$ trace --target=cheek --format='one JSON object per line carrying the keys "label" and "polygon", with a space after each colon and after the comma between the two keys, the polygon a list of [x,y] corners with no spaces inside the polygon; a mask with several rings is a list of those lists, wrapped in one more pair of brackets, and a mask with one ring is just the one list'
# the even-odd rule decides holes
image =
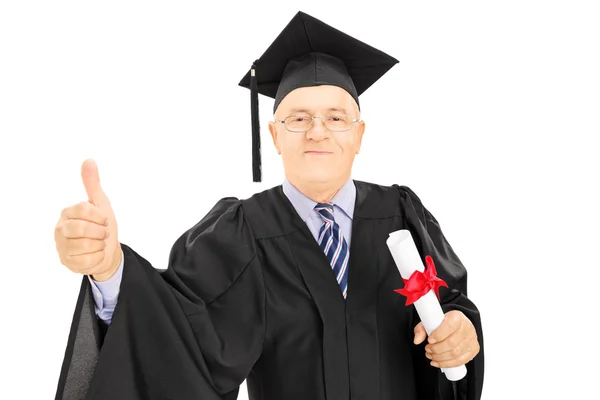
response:
{"label": "cheek", "polygon": [[349,137],[343,137],[339,138],[337,142],[339,147],[342,151],[343,157],[349,157],[350,155],[354,155],[357,147],[357,142],[353,136]]}
{"label": "cheek", "polygon": [[296,160],[300,157],[303,146],[302,143],[301,138],[293,137],[288,137],[283,140],[279,142],[280,147],[281,155],[284,160],[290,160],[288,161]]}

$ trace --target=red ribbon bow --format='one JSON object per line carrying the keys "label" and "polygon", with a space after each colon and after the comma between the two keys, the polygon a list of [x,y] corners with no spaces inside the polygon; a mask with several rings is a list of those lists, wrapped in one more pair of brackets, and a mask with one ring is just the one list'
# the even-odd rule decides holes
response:
{"label": "red ribbon bow", "polygon": [[423,272],[416,270],[412,273],[408,280],[403,278],[405,285],[403,289],[397,289],[394,291],[407,297],[406,306],[412,304],[433,289],[439,299],[439,286],[449,287],[448,286],[445,281],[437,277],[437,273],[432,257],[428,255],[425,257],[427,269]]}

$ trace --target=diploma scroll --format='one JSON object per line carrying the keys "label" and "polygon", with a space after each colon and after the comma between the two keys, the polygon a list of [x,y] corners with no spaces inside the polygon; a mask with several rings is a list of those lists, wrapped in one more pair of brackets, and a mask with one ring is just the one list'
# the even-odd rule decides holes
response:
{"label": "diploma scroll", "polygon": [[[424,266],[409,230],[399,230],[391,233],[386,241],[400,274],[404,280],[408,280],[415,271],[423,272],[425,270]],[[441,324],[444,318],[444,314],[435,291],[432,289],[413,303],[415,307],[427,333],[429,335]],[[442,371],[450,381],[456,381],[461,379],[466,375],[467,371],[465,365],[451,368],[442,368]]]}

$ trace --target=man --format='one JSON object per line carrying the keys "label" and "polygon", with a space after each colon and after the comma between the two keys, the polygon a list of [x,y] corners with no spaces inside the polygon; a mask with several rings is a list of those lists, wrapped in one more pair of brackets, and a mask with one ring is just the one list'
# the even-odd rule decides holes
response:
{"label": "man", "polygon": [[[358,96],[398,61],[300,11],[239,84],[252,89],[254,180],[260,179],[257,109],[257,93],[275,98],[274,119],[268,126],[276,149],[282,158],[286,179],[283,184],[245,199],[225,198],[173,244],[167,270],[157,270],[131,248],[118,241],[117,223],[108,198],[101,188],[95,163],[85,161],[81,175],[90,200],[65,209],[57,225],[56,242],[61,261],[70,269],[87,275],[82,283],[57,392],[56,399],[235,399],[245,378],[251,399],[480,399],[483,381],[482,327],[477,307],[466,297],[466,271],[442,233],[438,223],[413,191],[405,186],[386,187],[350,179],[354,157],[359,151],[366,123],[360,120]],[[428,338],[413,306],[405,307],[405,298],[394,291],[404,285],[385,242],[390,232],[409,228],[421,256],[431,255],[439,275],[450,287],[439,292],[445,320]],[[444,377],[440,369],[467,364],[467,376],[454,384]]]}

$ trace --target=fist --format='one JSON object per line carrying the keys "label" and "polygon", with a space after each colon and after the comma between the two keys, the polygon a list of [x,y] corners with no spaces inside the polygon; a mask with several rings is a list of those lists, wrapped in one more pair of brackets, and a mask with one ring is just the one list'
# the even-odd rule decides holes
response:
{"label": "fist", "polygon": [[116,220],[111,205],[100,184],[97,166],[93,160],[89,159],[84,161],[81,171],[82,179],[88,198],[88,202],[82,202],[63,209],[54,232],[56,246],[61,263],[74,272],[89,275],[96,281],[103,281],[109,279],[117,270],[121,262],[122,255],[118,237],[118,230]]}
{"label": "fist", "polygon": [[[456,367],[465,364],[473,359],[480,352],[480,346],[478,340],[477,333],[473,324],[461,311],[453,310],[446,313],[442,324],[429,335],[428,343],[425,347],[426,357],[431,360],[430,364],[435,367],[444,368]],[[421,321],[414,329],[415,336],[414,343],[419,344],[423,342],[427,336],[425,329]]]}

